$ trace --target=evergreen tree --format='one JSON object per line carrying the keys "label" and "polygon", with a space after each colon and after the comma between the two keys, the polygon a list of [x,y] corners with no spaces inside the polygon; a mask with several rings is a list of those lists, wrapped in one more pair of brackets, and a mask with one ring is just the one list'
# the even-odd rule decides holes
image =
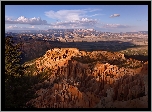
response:
{"label": "evergreen tree", "polygon": [[17,102],[17,93],[20,87],[21,87],[20,82],[21,81],[19,77],[21,77],[22,74],[23,76],[23,70],[24,70],[20,63],[21,59],[21,43],[17,44],[16,44],[11,40],[14,38],[10,37],[5,37],[5,108],[17,107],[16,104],[17,106],[16,100]]}
{"label": "evergreen tree", "polygon": [[12,37],[6,37],[5,40],[5,80],[6,80],[10,77],[16,77],[21,76],[20,71],[21,73],[21,68],[22,68],[20,64],[21,60],[21,43],[17,44],[16,44],[12,41]]}
{"label": "evergreen tree", "polygon": [[42,82],[47,79],[47,73],[41,73],[36,76],[33,76],[33,74],[26,73],[23,72],[26,71],[31,71],[31,73],[34,71],[35,71],[35,65],[27,67],[24,67],[24,65],[21,65],[22,47],[22,43],[19,43],[17,44],[12,41],[13,39],[13,37],[5,37],[5,108],[33,108],[32,105],[28,105],[27,107],[26,103],[30,100],[36,97],[34,93],[36,92],[31,88],[37,83]]}

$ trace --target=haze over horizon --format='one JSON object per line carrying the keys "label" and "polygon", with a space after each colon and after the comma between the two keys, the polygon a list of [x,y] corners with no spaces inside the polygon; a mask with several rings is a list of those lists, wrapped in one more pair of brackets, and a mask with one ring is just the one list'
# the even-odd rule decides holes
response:
{"label": "haze over horizon", "polygon": [[148,31],[148,5],[6,5],[5,8],[5,29],[6,31],[11,30],[37,30],[58,29],[94,29],[99,31],[108,32],[131,32],[144,31]]}

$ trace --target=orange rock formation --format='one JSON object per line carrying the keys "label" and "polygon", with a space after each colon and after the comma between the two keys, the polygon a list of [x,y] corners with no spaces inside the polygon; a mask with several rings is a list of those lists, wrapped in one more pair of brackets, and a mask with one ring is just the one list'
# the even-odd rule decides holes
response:
{"label": "orange rock formation", "polygon": [[[124,107],[129,108],[148,107],[148,81],[147,77],[148,73],[148,62],[142,64],[140,61],[134,60],[136,64],[137,63],[143,66],[135,68],[130,68],[118,67],[117,64],[123,62],[124,60],[129,63],[133,60],[125,59],[124,54],[118,53],[113,53],[105,51],[97,51],[91,52],[80,51],[75,48],[56,48],[46,52],[46,54],[35,62],[38,71],[43,72],[46,70],[51,69],[52,73],[47,81],[48,81],[48,85],[53,85],[45,89],[41,89],[36,92],[39,96],[35,99],[30,100],[27,104],[31,104],[35,107],[40,108],[85,108],[102,107],[102,108],[106,107],[108,108],[113,107],[119,108]],[[92,63],[84,63],[77,60],[71,58],[73,57],[77,57],[83,60],[86,55],[91,59],[99,59]],[[53,82],[57,79],[57,75],[59,77],[60,81],[56,83]],[[42,84],[38,84],[34,86],[39,86]],[[109,64],[114,63],[115,65]],[[121,106],[120,104],[121,101]],[[135,104],[133,105],[130,104]]]}

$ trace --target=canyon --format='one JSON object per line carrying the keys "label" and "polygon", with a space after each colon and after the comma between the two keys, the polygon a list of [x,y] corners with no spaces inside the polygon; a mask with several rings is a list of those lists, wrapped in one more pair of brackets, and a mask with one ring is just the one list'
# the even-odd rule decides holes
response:
{"label": "canyon", "polygon": [[116,52],[100,51],[86,52],[88,51],[81,51],[76,48],[55,48],[49,50],[41,57],[37,59],[34,63],[36,70],[33,74],[34,75],[41,73],[45,73],[50,77],[43,82],[37,84],[32,88],[36,91],[35,93],[38,97],[27,102],[27,105],[31,105],[37,108],[148,108],[148,61],[144,62],[129,58],[129,59],[125,58],[124,54]]}

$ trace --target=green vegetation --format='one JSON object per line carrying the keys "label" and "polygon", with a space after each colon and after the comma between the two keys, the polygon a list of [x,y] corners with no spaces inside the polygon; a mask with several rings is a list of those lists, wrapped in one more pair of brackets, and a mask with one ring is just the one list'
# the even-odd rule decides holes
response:
{"label": "green vegetation", "polygon": [[97,53],[99,54],[96,54],[95,58],[92,57],[91,59],[91,56],[86,56],[76,57],[72,57],[72,59],[85,64],[91,64],[89,65],[91,69],[93,69],[95,64],[99,62],[101,63],[105,63],[105,62],[110,64],[113,65],[117,65],[120,69],[121,67],[128,68],[134,68],[132,69],[138,68],[142,66],[141,62],[133,59],[134,60],[130,60],[126,61],[128,60],[123,60],[119,59],[111,60],[109,57],[109,60],[106,56],[105,54],[105,56],[101,54]]}
{"label": "green vegetation", "polygon": [[20,47],[21,49],[21,44],[14,44],[13,40],[12,42],[11,39],[13,37],[9,37],[5,38],[5,81],[9,80],[7,79],[14,76],[15,77],[22,75],[20,73],[19,75],[21,68],[21,64],[20,66],[21,58],[21,51]]}
{"label": "green vegetation", "polygon": [[137,46],[134,48],[129,48],[125,50],[120,51],[120,52],[125,54],[126,55],[130,56],[131,55],[139,55],[148,56],[148,46]]}
{"label": "green vegetation", "polygon": [[129,49],[124,51],[121,53],[125,53],[124,54],[129,56],[132,55],[141,55],[148,56],[148,48],[146,51],[146,49],[135,51],[137,50],[131,50]]}
{"label": "green vegetation", "polygon": [[26,106],[27,101],[28,101],[31,99],[36,97],[34,94],[35,92],[32,88],[34,85],[47,79],[48,73],[43,72],[41,73],[36,73],[38,74],[34,76],[33,74],[36,70],[35,64],[31,65],[32,66],[25,67],[22,65],[21,64],[21,53],[22,55],[21,49],[21,45],[23,44],[14,44],[13,40],[12,42],[12,37],[6,37],[5,40],[5,108],[29,108],[33,106]]}
{"label": "green vegetation", "polygon": [[148,46],[135,46],[134,48],[130,48],[125,50],[119,51],[125,55],[125,58],[130,58],[135,59],[141,61],[145,61],[143,62],[148,61]]}

